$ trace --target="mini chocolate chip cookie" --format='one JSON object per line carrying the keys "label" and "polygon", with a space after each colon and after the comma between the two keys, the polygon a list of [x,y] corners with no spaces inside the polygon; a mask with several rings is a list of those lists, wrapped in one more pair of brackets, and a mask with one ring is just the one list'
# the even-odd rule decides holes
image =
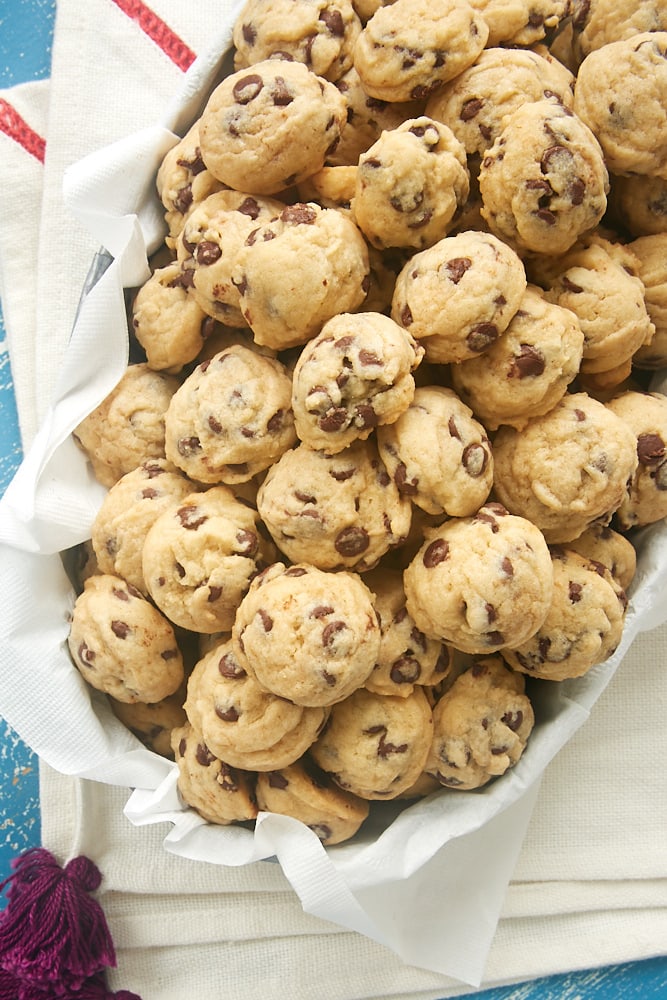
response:
{"label": "mini chocolate chip cookie", "polygon": [[153,523],[145,537],[142,556],[143,576],[151,598],[173,623],[194,632],[211,633],[230,629],[238,606],[254,575],[272,560],[275,551],[271,542],[266,540],[260,530],[256,509],[235,498],[229,487],[221,485],[190,494],[164,511]]}
{"label": "mini chocolate chip cookie", "polygon": [[602,238],[578,245],[550,265],[558,271],[547,283],[545,293],[547,299],[573,312],[576,316],[584,336],[584,342],[580,370],[585,375],[607,372],[626,365],[641,346],[651,342],[655,329],[646,306],[643,283],[637,274],[638,262],[627,249]]}
{"label": "mini chocolate chip cookie", "polygon": [[583,556],[590,562],[598,563],[607,569],[623,591],[627,591],[635,576],[637,565],[637,553],[630,539],[608,525],[593,525],[575,539],[567,543],[567,549],[578,553]]}
{"label": "mini chocolate chip cookie", "polygon": [[402,495],[380,459],[375,440],[357,442],[331,456],[302,444],[287,452],[268,471],[257,492],[257,508],[277,547],[293,562],[306,562],[325,570],[345,569],[363,572],[375,566],[385,554],[403,543],[410,530],[412,510],[409,498]]}
{"label": "mini chocolate chip cookie", "polygon": [[667,178],[637,174],[630,174],[626,176],[612,174],[610,177],[609,210],[620,226],[632,236],[637,237],[647,235],[664,233],[667,228]]}
{"label": "mini chocolate chip cookie", "polygon": [[244,194],[234,191],[224,190],[210,196],[194,209],[186,221],[176,245],[177,256],[181,268],[180,285],[207,315],[229,326],[243,327],[247,325],[241,311],[238,291],[232,281],[232,269],[237,253],[250,233],[260,225],[278,217],[284,206],[275,199]]}
{"label": "mini chocolate chip cookie", "polygon": [[165,415],[172,398],[181,383],[178,376],[152,370],[146,363],[130,364],[117,384],[107,397],[84,418],[73,431],[74,439],[86,455],[92,467],[95,477],[103,486],[110,487],[126,473],[131,471],[148,459],[165,458]]}
{"label": "mini chocolate chip cookie", "polygon": [[509,46],[532,46],[538,43],[557,28],[569,10],[567,0],[521,0],[510,5],[504,0],[471,0],[471,6],[482,16],[489,30],[487,47],[502,45]]}
{"label": "mini chocolate chip cookie", "polygon": [[356,166],[360,157],[380,136],[383,131],[396,128],[406,119],[417,116],[423,109],[423,102],[389,102],[370,96],[364,88],[356,68],[352,66],[334,83],[346,101],[346,121],[342,129],[340,140],[336,147],[327,157],[327,164],[335,166],[346,165]]}
{"label": "mini chocolate chip cookie", "polygon": [[498,655],[480,657],[458,678],[433,709],[434,735],[425,770],[447,788],[465,790],[480,788],[518,763],[524,751],[535,722],[533,707],[525,691],[524,679],[520,674],[513,672]]}
{"label": "mini chocolate chip cookie", "polygon": [[541,530],[549,543],[565,543],[575,538],[595,522],[608,523],[624,498],[627,483],[634,475],[637,466],[636,437],[626,423],[604,404],[583,392],[567,393],[548,414],[533,419],[521,432],[508,426],[501,427],[494,438],[494,491],[500,501],[512,512],[527,518]]}
{"label": "mini chocolate chip cookie", "polygon": [[193,297],[188,292],[179,263],[175,261],[163,267],[156,269],[148,280],[138,289],[131,306],[131,319],[134,335],[145,352],[148,365],[153,370],[179,373],[183,367],[195,359],[203,347],[204,342],[214,323]]}
{"label": "mini chocolate chip cookie", "polygon": [[283,365],[278,360],[264,356],[243,346],[233,345],[196,367],[173,396],[165,417],[165,452],[170,461],[195,481],[211,484],[244,482],[271,466],[296,440],[291,400],[292,382]]}
{"label": "mini chocolate chip cookie", "polygon": [[173,250],[182,231],[184,223],[190,213],[209,195],[222,189],[224,185],[212,175],[205,165],[201,155],[199,135],[199,120],[197,119],[186,133],[166,154],[158,170],[156,181],[157,193],[165,209],[165,219],[169,231],[165,239],[166,245]]}
{"label": "mini chocolate chip cookie", "polygon": [[450,127],[425,116],[409,119],[393,129],[387,130],[359,157],[354,197],[351,206],[355,220],[371,245],[379,249],[390,247],[411,247],[418,250],[432,245],[451,231],[456,215],[469,195],[469,179],[465,149]]}
{"label": "mini chocolate chip cookie", "polygon": [[655,330],[650,342],[640,346],[633,356],[632,363],[638,368],[651,370],[667,367],[667,231],[636,238],[627,244],[627,248],[633,255],[637,263],[637,275],[644,287],[644,300],[647,311]]}
{"label": "mini chocolate chip cookie", "polygon": [[493,483],[493,458],[492,449],[485,429],[453,389],[442,386],[421,386],[416,389],[411,405],[394,423],[378,429],[377,438],[380,455],[400,494],[428,513],[435,515],[465,516],[473,514],[488,498]]}
{"label": "mini chocolate chip cookie", "polygon": [[340,312],[354,311],[362,304],[368,290],[369,263],[366,242],[349,214],[335,209],[325,209],[315,203],[295,203],[286,206],[275,221],[259,227],[247,237],[236,258],[232,278],[240,297],[241,311],[258,344],[280,350],[303,345],[319,332],[324,323]]}
{"label": "mini chocolate chip cookie", "polygon": [[375,694],[406,696],[412,692],[415,686],[433,687],[440,684],[449,677],[453,664],[452,655],[447,644],[427,636],[417,628],[407,610],[401,571],[383,567],[364,574],[364,580],[374,594],[374,606],[379,619],[381,632],[380,648],[376,663],[364,686]]}
{"label": "mini chocolate chip cookie", "polygon": [[499,503],[489,501],[474,515],[464,518],[453,518],[438,527],[425,532],[425,541],[404,572],[406,606],[419,629],[429,636],[442,639],[461,651],[476,654],[493,652],[507,645],[517,645],[531,637],[543,623],[551,602],[553,586],[553,569],[547,544],[540,530],[527,518],[511,514]]}
{"label": "mini chocolate chip cookie", "polygon": [[283,769],[259,773],[257,779],[257,802],[260,810],[294,817],[309,827],[318,837],[324,845],[328,846],[349,840],[358,830],[369,814],[369,802],[342,789],[307,756]]}
{"label": "mini chocolate chip cookie", "polygon": [[591,128],[568,108],[548,100],[523,103],[505,119],[502,131],[482,158],[479,177],[482,206],[481,212],[491,231],[523,254],[530,252],[553,254],[566,252],[581,235],[594,228],[600,221],[606,209],[609,186],[607,168],[599,142]]}
{"label": "mini chocolate chip cookie", "polygon": [[91,540],[99,571],[120,576],[142,593],[147,594],[142,567],[142,553],[145,536],[155,520],[164,510],[181,501],[193,491],[194,484],[165,459],[152,459],[144,462],[138,468],[127,473],[112,486],[104,498],[91,527]]}
{"label": "mini chocolate chip cookie", "polygon": [[255,819],[258,811],[255,796],[255,775],[233,767],[214,755],[201,736],[188,722],[172,730],[171,741],[174,757],[178,766],[177,786],[182,799],[203,818],[212,823],[223,825]]}
{"label": "mini chocolate chip cookie", "polygon": [[396,0],[392,4],[379,8],[366,23],[355,44],[354,65],[367,92],[373,97],[394,102],[425,99],[444,83],[473,63],[486,44],[489,32],[485,21],[465,0]]}
{"label": "mini chocolate chip cookie", "polygon": [[68,645],[74,663],[88,684],[122,702],[158,702],[175,692],[184,680],[183,659],[170,621],[137,590],[121,578],[111,574],[100,574],[88,578],[73,607],[68,638]]}
{"label": "mini chocolate chip cookie", "polygon": [[547,99],[571,108],[573,104],[574,74],[546,52],[511,48],[487,47],[473,64],[441,88],[426,104],[426,113],[433,118],[448,125],[463,145],[468,155],[478,154],[483,156],[502,131],[503,118],[527,101]]}
{"label": "mini chocolate chip cookie", "polygon": [[524,266],[516,252],[492,233],[466,231],[453,236],[448,236],[410,258],[402,268],[397,278],[391,305],[391,317],[423,344],[427,360],[437,364],[448,364],[479,355],[489,348],[505,330],[521,301],[527,282]]}
{"label": "mini chocolate chip cookie", "polygon": [[656,522],[667,516],[667,397],[659,392],[648,393],[630,390],[610,399],[606,406],[626,424],[636,438],[637,465],[633,475],[628,479],[626,492],[616,512],[616,521],[622,531]]}
{"label": "mini chocolate chip cookie", "polygon": [[618,4],[613,0],[571,0],[571,21],[573,29],[573,48],[580,63],[591,52],[611,42],[630,38],[635,35],[651,31],[667,31],[667,12],[661,0],[624,0],[624,4]]}
{"label": "mini chocolate chip cookie", "polygon": [[356,440],[368,438],[375,428],[395,421],[409,407],[415,388],[413,373],[424,355],[424,350],[407,331],[389,317],[373,312],[339,313],[326,322],[319,333],[302,351],[293,371],[292,406],[297,437],[311,448],[335,455]]}
{"label": "mini chocolate chip cookie", "polygon": [[358,574],[341,571],[334,574],[303,563],[289,566],[277,562],[253,580],[238,609],[232,631],[235,655],[243,668],[267,691],[305,707],[329,706],[341,701],[365,682],[376,661],[380,644],[380,628],[372,602],[373,596]]}
{"label": "mini chocolate chip cookie", "polygon": [[185,709],[189,721],[200,732],[211,751],[233,766],[258,771],[278,769],[289,765],[301,757],[319,734],[328,715],[324,708],[299,706],[262,688],[243,668],[231,640],[223,640],[213,646],[196,665],[188,681]]}
{"label": "mini chocolate chip cookie", "polygon": [[571,311],[549,301],[537,286],[528,285],[520,304],[504,333],[488,350],[478,357],[462,361],[451,369],[452,385],[488,430],[495,431],[502,423],[520,429],[536,416],[544,415],[560,400],[580,370],[584,345],[584,334],[577,318]]}
{"label": "mini chocolate chip cookie", "polygon": [[413,785],[423,771],[432,738],[433,728],[431,707],[422,687],[417,687],[406,697],[375,694],[362,687],[343,701],[333,706],[326,728],[310,749],[310,754],[317,764],[343,789],[362,798],[372,800],[389,800],[395,798]]}
{"label": "mini chocolate chip cookie", "polygon": [[186,690],[184,681],[175,693],[152,704],[140,702],[128,703],[118,701],[109,695],[110,705],[115,716],[149,749],[158,755],[172,759],[174,755],[171,743],[171,733],[174,728],[184,725],[188,720],[183,707]]}
{"label": "mini chocolate chip cookie", "polygon": [[227,77],[215,88],[200,118],[200,146],[203,159],[207,167],[216,178],[234,190],[254,194],[273,195],[286,189],[321,168],[339,140],[346,115],[345,99],[332,83],[316,75],[304,63],[277,58],[262,60],[247,69],[241,69]]}
{"label": "mini chocolate chip cookie", "polygon": [[234,45],[234,68],[238,71],[275,56],[304,63],[317,75],[331,81],[337,80],[352,64],[354,44],[361,29],[361,22],[350,0],[252,0],[246,0],[234,23],[232,38]]}
{"label": "mini chocolate chip cookie", "polygon": [[610,42],[593,51],[582,61],[577,74],[574,98],[574,109],[578,117],[594,132],[603,151],[608,170],[613,174],[645,174],[667,178],[667,30],[642,32],[621,40]]}
{"label": "mini chocolate chip cookie", "polygon": [[513,669],[531,676],[554,681],[583,676],[595,665],[604,661],[615,651],[621,638],[627,601],[625,593],[603,565],[567,548],[553,547],[552,551],[554,575],[554,586],[552,602],[545,621],[535,635],[524,644],[503,649],[501,655]]}

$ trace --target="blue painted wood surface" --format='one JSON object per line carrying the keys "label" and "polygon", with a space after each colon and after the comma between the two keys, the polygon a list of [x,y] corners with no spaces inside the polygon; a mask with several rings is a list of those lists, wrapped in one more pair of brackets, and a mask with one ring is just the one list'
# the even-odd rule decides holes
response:
{"label": "blue painted wood surface", "polygon": [[[480,1000],[667,1000],[667,956],[638,962],[543,978],[515,986],[502,987],[469,994]],[[40,843],[38,763],[34,755],[4,721],[0,718],[0,882],[9,872],[12,859],[27,848]],[[49,75],[51,44],[56,5],[55,0],[0,0],[0,89],[29,80],[45,78]],[[4,491],[20,461],[21,451],[10,366],[0,311],[0,494]]]}

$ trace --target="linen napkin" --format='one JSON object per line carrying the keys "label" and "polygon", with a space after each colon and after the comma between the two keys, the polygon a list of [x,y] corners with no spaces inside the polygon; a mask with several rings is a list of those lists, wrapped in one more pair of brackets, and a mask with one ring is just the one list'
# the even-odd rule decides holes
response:
{"label": "linen napkin", "polygon": [[[43,843],[64,859],[80,852],[92,856],[105,875],[101,896],[119,950],[118,984],[159,1000],[190,993],[205,1000],[219,994],[222,983],[231,997],[266,997],[287,989],[295,996],[312,997],[314,988],[332,997],[440,997],[457,995],[469,988],[454,977],[406,964],[394,951],[366,937],[305,913],[278,865],[260,862],[240,868],[219,868],[164,853],[164,827],[130,827],[123,813],[127,790],[63,776],[42,765]],[[664,627],[638,637],[588,721],[547,770],[486,964],[484,984],[522,979],[551,972],[661,953],[666,939],[665,800],[661,766],[665,748],[660,699],[664,697],[663,659],[667,638]],[[47,122],[44,87],[16,89],[3,97],[37,138],[47,139],[44,166],[34,151],[2,132],[3,167],[22,180],[21,200],[5,199],[0,230],[1,288],[24,444],[31,442],[54,394],[80,293],[98,241],[69,215],[63,203],[62,182],[66,167],[111,141],[161,121],[196,54],[208,50],[230,6],[200,2],[195,15],[174,2],[136,3],[95,0],[84,7],[71,0],[58,4]],[[459,842],[452,862],[462,865],[461,890],[444,905],[429,895],[430,866],[410,888],[423,907],[425,938],[433,948],[433,924],[446,936],[466,903],[465,861],[475,845]],[[507,852],[510,818],[502,813],[486,833],[501,852]],[[473,926],[460,950],[480,951]],[[537,787],[521,801],[527,823]],[[481,924],[486,901],[478,900]]]}

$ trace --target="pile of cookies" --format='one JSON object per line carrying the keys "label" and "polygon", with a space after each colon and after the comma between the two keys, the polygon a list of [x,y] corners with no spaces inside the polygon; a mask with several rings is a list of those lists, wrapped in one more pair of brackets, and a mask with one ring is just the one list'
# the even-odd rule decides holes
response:
{"label": "pile of cookies", "polygon": [[116,715],[153,751],[176,760],[182,799],[213,824],[252,823],[261,809],[297,817],[331,845],[355,835],[375,802],[479,789],[518,763],[535,724],[533,690],[581,676],[611,655],[619,643],[636,564],[635,531],[667,517],[667,397],[649,389],[651,375],[667,363],[667,15],[658,4],[609,0],[540,0],[508,5],[490,0],[247,0],[234,25],[233,68],[211,94],[200,116],[164,158],[155,181],[167,228],[148,280],[127,298],[133,361],[114,390],[74,431],[106,493],[87,543],[68,556],[77,593],[68,640],[73,662],[90,685],[107,695]]}

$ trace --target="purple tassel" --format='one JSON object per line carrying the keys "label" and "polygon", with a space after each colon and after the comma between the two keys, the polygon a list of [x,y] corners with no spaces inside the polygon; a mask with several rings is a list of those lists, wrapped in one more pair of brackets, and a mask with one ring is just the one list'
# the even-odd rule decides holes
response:
{"label": "purple tassel", "polygon": [[0,1000],[139,1000],[136,994],[124,991],[114,995],[107,990],[102,970],[116,964],[115,950],[102,908],[89,894],[100,886],[101,875],[94,863],[84,856],[74,858],[62,869],[48,849],[30,848],[13,862],[14,873],[0,884],[0,893],[6,889],[7,906],[0,914]]}

